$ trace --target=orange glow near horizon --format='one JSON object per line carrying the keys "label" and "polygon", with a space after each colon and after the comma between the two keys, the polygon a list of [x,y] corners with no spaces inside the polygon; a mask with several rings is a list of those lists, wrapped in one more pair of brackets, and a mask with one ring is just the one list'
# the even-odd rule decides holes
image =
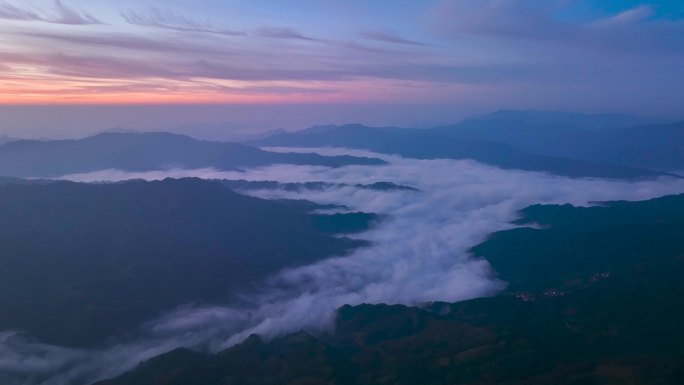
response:
{"label": "orange glow near horizon", "polygon": [[[312,82],[308,81],[252,82],[217,79],[194,79],[183,81],[167,79],[90,79],[63,77],[42,74],[37,76],[0,76],[0,105],[71,105],[186,104],[302,104],[348,103],[374,101],[396,101],[406,94],[406,89],[391,82],[371,81],[361,79],[342,82]],[[411,94],[415,92],[413,87]]]}
{"label": "orange glow near horizon", "polygon": [[95,33],[96,45],[80,32],[82,26],[75,27],[47,25],[41,27],[55,34],[35,34],[30,24],[17,23],[11,27],[0,26],[0,31],[26,33],[24,46],[13,40],[3,40],[0,32],[0,105],[111,105],[200,104],[333,104],[382,103],[454,99],[468,94],[460,92],[466,85],[440,84],[430,80],[411,80],[379,76],[371,71],[367,74],[362,70],[374,53],[359,52],[343,44],[281,39],[276,50],[270,40],[257,37],[246,38],[251,44],[239,39],[192,34],[177,47],[160,38],[142,38],[136,35],[122,33],[119,26],[104,26]]}
{"label": "orange glow near horizon", "polygon": [[339,95],[331,94],[309,94],[301,93],[279,94],[271,92],[229,92],[213,90],[209,87],[205,88],[160,86],[157,91],[150,87],[144,87],[140,90],[135,90],[137,85],[114,84],[90,84],[62,82],[20,81],[0,86],[0,104],[9,105],[42,104],[188,104],[215,103],[242,104],[324,102],[339,100]]}
{"label": "orange glow near horizon", "polygon": [[0,104],[5,105],[86,105],[90,104],[94,105],[167,104],[245,104],[296,103],[315,102],[316,100],[304,97],[284,97],[280,95],[240,95],[216,93],[174,94],[154,94],[135,92],[84,94],[78,94],[60,95],[59,90],[52,90],[44,92],[18,90],[10,96],[0,92]]}

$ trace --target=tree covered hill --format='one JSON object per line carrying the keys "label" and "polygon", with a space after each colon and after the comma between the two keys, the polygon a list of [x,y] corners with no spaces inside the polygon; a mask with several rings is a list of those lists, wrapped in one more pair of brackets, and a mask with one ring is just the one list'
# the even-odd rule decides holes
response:
{"label": "tree covered hill", "polygon": [[450,384],[603,385],[616,384],[671,385],[684,383],[684,306],[681,301],[684,293],[684,194],[640,202],[612,202],[589,208],[567,206],[533,206],[523,210],[520,223],[538,223],[542,228],[519,228],[498,233],[472,251],[489,260],[502,278],[512,283],[509,288],[498,296],[455,303],[432,303],[421,308],[383,305],[346,306],[338,310],[335,330],[328,335],[316,336],[300,333],[266,341],[255,335],[241,344],[215,355],[180,349],[145,362],[136,369],[115,379],[103,381],[97,385],[193,385],[308,384],[367,385],[374,384],[441,385]]}
{"label": "tree covered hill", "polygon": [[[253,141],[248,143],[263,146],[308,147],[320,147],[329,146],[370,150],[378,153],[393,154],[415,159],[470,159],[506,169],[515,169],[544,172],[571,177],[594,177],[618,179],[631,179],[652,178],[665,175],[665,173],[651,170],[645,167],[627,166],[605,162],[576,159],[559,155],[541,155],[523,150],[509,144],[486,138],[475,138],[459,136],[436,130],[404,129],[393,127],[370,127],[356,124],[352,125],[325,127],[319,129],[274,135],[268,138]],[[536,140],[533,136],[521,135],[521,140]]]}
{"label": "tree covered hill", "polygon": [[218,183],[193,179],[167,180],[155,182],[138,181],[99,185],[59,182],[40,185],[0,185],[0,330],[13,329],[23,330],[44,341],[69,345],[94,345],[113,335],[135,329],[138,324],[166,310],[194,301],[220,301],[228,299],[232,291],[284,268],[308,263],[328,256],[344,254],[366,242],[336,236],[332,233],[361,231],[378,219],[373,214],[355,213],[330,216],[309,214],[310,205],[263,200],[238,194]]}
{"label": "tree covered hill", "polygon": [[282,163],[338,167],[352,164],[373,165],[385,164],[382,160],[349,156],[328,157],[315,154],[278,153],[265,151],[243,144],[224,142],[213,142],[194,139],[188,136],[166,133],[104,133],[78,140],[55,140],[51,141],[21,140],[0,145],[0,175],[18,177],[57,177],[67,174],[84,173],[108,169],[118,169],[126,171],[147,171],[174,168],[214,168],[224,170],[231,170]]}
{"label": "tree covered hill", "polygon": [[620,115],[590,115],[537,111],[499,111],[494,113],[464,120],[458,124],[433,128],[430,132],[462,140],[488,140],[507,144],[531,153],[548,156],[563,157],[599,163],[606,163],[633,167],[676,172],[684,170],[684,121],[665,124],[648,123],[632,117]]}

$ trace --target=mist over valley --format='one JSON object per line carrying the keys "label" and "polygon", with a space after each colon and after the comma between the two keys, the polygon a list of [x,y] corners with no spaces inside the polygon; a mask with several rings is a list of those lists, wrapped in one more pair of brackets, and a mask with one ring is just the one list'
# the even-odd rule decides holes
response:
{"label": "mist over valley", "polygon": [[193,0],[0,0],[0,385],[684,385],[684,71],[684,3],[680,0],[426,0],[422,1],[364,0]]}

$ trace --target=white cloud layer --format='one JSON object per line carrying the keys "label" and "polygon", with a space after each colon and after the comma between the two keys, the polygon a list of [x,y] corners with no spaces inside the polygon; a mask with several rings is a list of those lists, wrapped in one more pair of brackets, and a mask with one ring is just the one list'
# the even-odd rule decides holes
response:
{"label": "white cloud layer", "polygon": [[[278,165],[239,172],[223,172],[211,169],[129,173],[113,170],[69,176],[65,179],[89,182],[107,180],[113,181],[137,178],[152,180],[190,176],[217,179],[275,180],[283,182],[319,181],[351,184],[384,181],[415,187],[421,191],[380,191],[350,187],[335,187],[318,191],[249,191],[260,197],[306,199],[321,203],[343,204],[356,211],[374,212],[388,215],[383,222],[359,236],[373,242],[372,246],[360,249],[347,257],[329,259],[307,266],[284,271],[272,277],[256,292],[245,293],[240,304],[199,308],[185,307],[150,322],[142,327],[140,338],[123,342],[100,351],[81,351],[47,346],[7,333],[0,340],[0,381],[8,385],[61,385],[83,376],[86,382],[115,375],[134,366],[140,361],[180,346],[207,347],[215,351],[237,344],[253,332],[271,337],[304,329],[315,332],[331,326],[335,310],[345,304],[376,303],[396,303],[415,305],[430,301],[455,301],[494,294],[506,285],[495,278],[487,262],[473,259],[468,253],[469,248],[483,241],[492,232],[508,228],[520,209],[535,203],[569,203],[584,205],[591,201],[623,199],[638,200],[684,192],[684,181],[666,178],[652,181],[631,182],[590,179],[572,179],[531,172],[504,170],[465,160],[419,160],[373,154],[390,162],[387,166],[351,166],[334,169],[322,167]],[[318,149],[325,154],[347,153],[371,155],[365,152],[334,149]],[[39,378],[40,372],[51,377]],[[2,372],[9,376],[5,382]]]}

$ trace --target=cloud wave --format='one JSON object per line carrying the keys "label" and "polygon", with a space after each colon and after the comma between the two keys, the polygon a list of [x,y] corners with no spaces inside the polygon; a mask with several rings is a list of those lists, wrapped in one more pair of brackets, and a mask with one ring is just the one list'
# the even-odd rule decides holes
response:
{"label": "cloud wave", "polygon": [[417,41],[407,39],[392,31],[387,30],[383,29],[373,29],[361,31],[359,35],[364,39],[390,43],[409,45],[416,46],[426,46],[426,45]]}
{"label": "cloud wave", "polygon": [[[315,333],[331,327],[336,309],[345,304],[376,303],[397,303],[416,305],[431,301],[455,301],[494,294],[504,287],[486,261],[474,259],[468,252],[469,248],[481,242],[494,231],[510,228],[518,210],[534,203],[570,203],[584,205],[591,201],[621,199],[638,200],[684,191],[684,181],[668,178],[634,183],[593,179],[569,179],[540,173],[504,170],[465,160],[417,160],[350,150],[318,149],[323,154],[371,155],[390,161],[386,166],[351,166],[333,169],[323,167],[278,165],[248,170],[244,173],[224,172],[211,169],[197,170],[173,170],[139,173],[129,173],[113,170],[64,177],[77,181],[122,180],[133,178],[155,179],[190,176],[214,179],[276,180],[282,182],[318,181],[351,184],[369,184],[380,180],[417,187],[420,191],[378,191],[345,186],[332,186],[324,190],[280,191],[250,191],[255,195],[267,198],[293,198],[346,205],[352,209],[385,214],[386,218],[380,225],[358,236],[373,241],[373,246],[357,250],[348,257],[328,259],[311,265],[284,271],[268,279],[258,290],[243,293],[241,300],[233,304],[198,307],[186,306],[143,325],[138,339],[128,340],[98,351],[78,351],[46,346],[10,333],[0,340],[0,373],[5,373],[8,385],[62,385],[78,379],[89,381],[113,376],[136,365],[140,361],[180,346],[219,350],[240,342],[252,332],[271,337],[304,329]],[[49,382],[36,374],[50,375]]]}
{"label": "cloud wave", "polygon": [[23,21],[38,21],[56,24],[81,25],[102,24],[100,20],[88,13],[77,10],[67,5],[61,0],[54,0],[54,5],[52,10],[42,10],[34,8],[18,6],[11,2],[7,1],[0,1],[0,19],[16,20]]}
{"label": "cloud wave", "polygon": [[194,19],[184,15],[177,11],[167,8],[152,7],[144,11],[138,11],[131,9],[120,13],[124,20],[130,24],[140,26],[153,27],[188,32],[201,32],[232,36],[240,36],[246,33],[234,30],[218,28],[208,21]]}

